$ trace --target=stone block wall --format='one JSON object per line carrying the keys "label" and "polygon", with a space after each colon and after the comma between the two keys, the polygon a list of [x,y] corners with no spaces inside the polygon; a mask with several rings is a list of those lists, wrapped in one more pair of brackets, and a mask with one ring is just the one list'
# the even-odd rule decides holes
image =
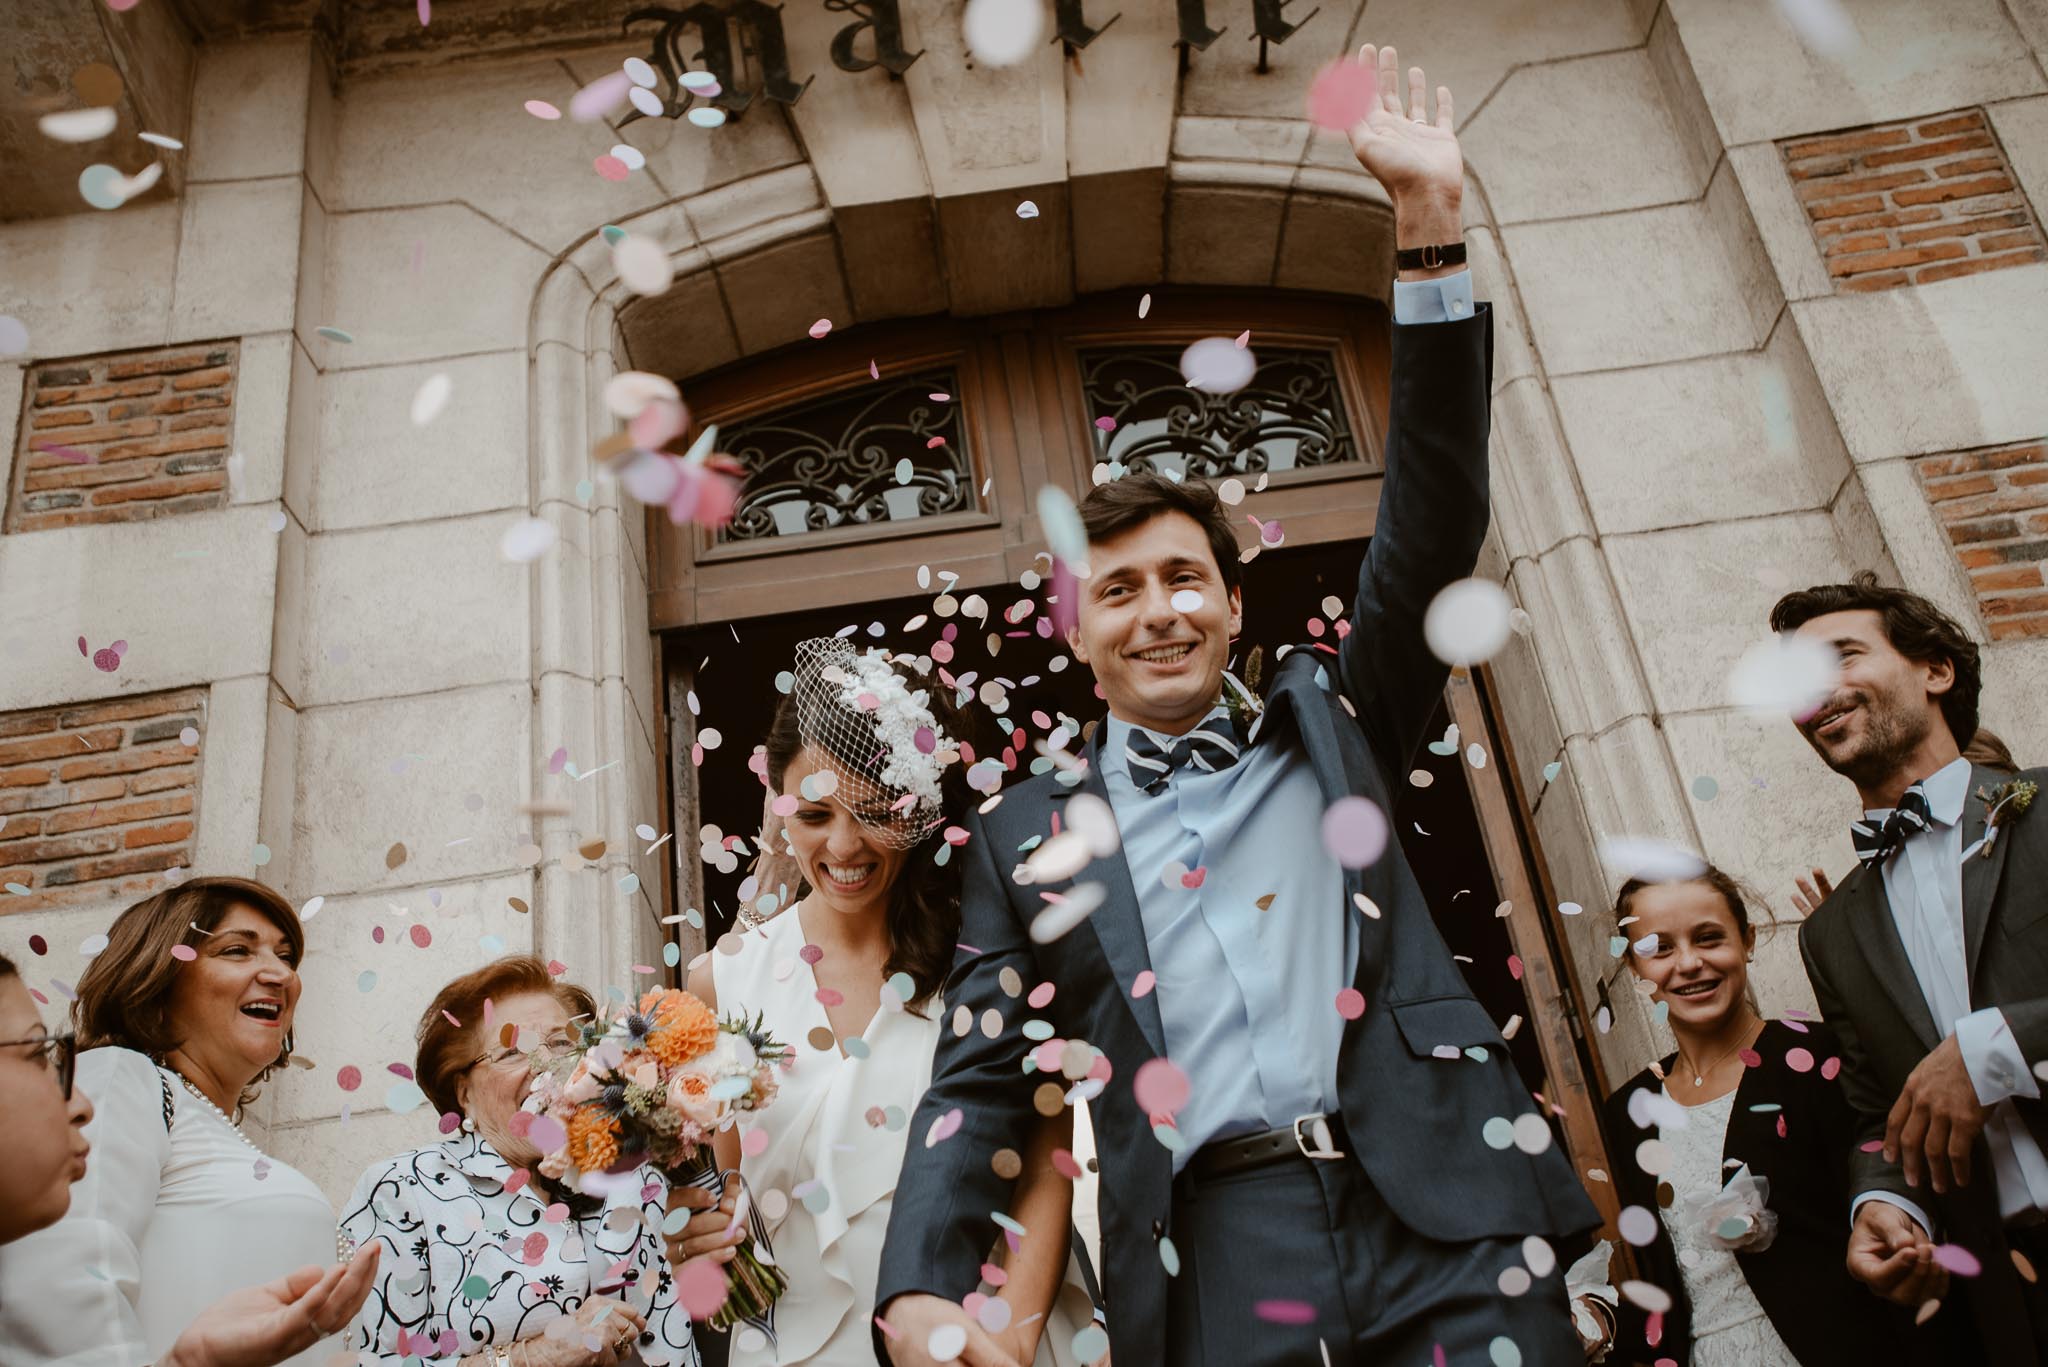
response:
{"label": "stone block wall", "polygon": [[167,870],[191,864],[197,822],[198,782],[206,722],[206,690],[190,689],[0,715],[0,885],[6,886],[8,911],[137,899],[163,886]]}
{"label": "stone block wall", "polygon": [[1967,575],[1992,641],[2048,637],[2048,588],[2044,588],[2044,569],[2048,569],[2048,443],[2035,441],[1921,458],[1914,463],[1928,497]]}
{"label": "stone block wall", "polygon": [[240,347],[233,341],[80,358],[40,365],[28,372],[14,464],[17,473],[3,528],[8,532],[136,520],[223,507],[228,500],[227,462],[232,428]]}
{"label": "stone block wall", "polygon": [[1983,110],[1973,109],[1929,119],[1913,119],[1859,130],[1789,140],[1781,144],[1787,170],[1810,221],[1828,270],[1840,290],[1869,291],[1918,284],[2048,260],[2048,243]]}

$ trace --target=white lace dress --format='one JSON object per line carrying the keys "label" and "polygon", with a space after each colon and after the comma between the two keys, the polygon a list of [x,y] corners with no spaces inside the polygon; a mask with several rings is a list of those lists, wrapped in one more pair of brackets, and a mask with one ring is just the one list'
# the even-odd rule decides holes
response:
{"label": "white lace dress", "polygon": [[[878,1009],[860,1038],[866,1056],[841,1051],[817,992],[816,976],[800,954],[806,940],[796,907],[747,933],[738,954],[714,953],[711,960],[719,1012],[765,1013],[764,1029],[791,1048],[796,1062],[782,1075],[777,1098],[754,1127],[767,1134],[766,1148],[743,1156],[741,1167],[790,1286],[774,1308],[775,1345],[744,1326],[733,1331],[732,1367],[806,1363],[869,1367],[875,1362],[871,1326],[881,1253],[911,1119],[930,1079],[942,1010],[932,1002],[923,1017],[903,1010]],[[1071,1260],[1068,1279],[1040,1340],[1037,1367],[1069,1367],[1071,1337],[1090,1322],[1091,1308]]]}
{"label": "white lace dress", "polygon": [[1686,1109],[1690,1124],[1680,1127],[1659,1125],[1658,1136],[1673,1150],[1674,1164],[1664,1175],[1674,1188],[1675,1200],[1659,1213],[1675,1248],[1692,1314],[1691,1367],[1799,1367],[1798,1361],[1767,1318],[1733,1253],[1714,1244],[1703,1221],[1686,1219],[1682,1214],[1692,1200],[1709,1200],[1725,1186],[1722,1154],[1736,1093],[1732,1091],[1718,1098]]}

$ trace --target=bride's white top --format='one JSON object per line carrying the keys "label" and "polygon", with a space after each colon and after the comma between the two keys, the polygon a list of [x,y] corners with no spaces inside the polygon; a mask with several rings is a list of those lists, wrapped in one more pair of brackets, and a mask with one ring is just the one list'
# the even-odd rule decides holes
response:
{"label": "bride's white top", "polygon": [[[56,1225],[0,1248],[0,1338],[5,1360],[80,1367],[138,1367],[161,1357],[197,1313],[229,1292],[271,1281],[308,1264],[329,1265],[337,1258],[334,1210],[317,1185],[289,1165],[259,1153],[216,1110],[139,1052],[106,1046],[79,1055],[76,1083],[94,1102],[87,1175],[73,1186],[70,1212]],[[290,1359],[290,1367],[317,1367],[337,1350],[330,1340]],[[166,1083],[174,1106],[168,1131],[162,1110]]]}
{"label": "bride's white top", "polygon": [[[719,1014],[764,1012],[764,1030],[790,1047],[795,1063],[781,1075],[777,1098],[748,1129],[765,1133],[767,1145],[755,1154],[749,1142],[740,1167],[766,1223],[774,1256],[790,1283],[774,1312],[775,1347],[743,1327],[733,1333],[732,1367],[811,1363],[867,1367],[875,1361],[870,1329],[880,1257],[911,1120],[930,1079],[942,1012],[936,1001],[925,1005],[926,1015],[881,1006],[862,1034],[867,1057],[842,1052],[836,1039],[820,1050],[810,1038],[826,1039],[833,1032],[810,965],[800,955],[806,939],[796,907],[745,934],[738,954],[714,952],[711,961]],[[1038,1363],[1068,1363],[1070,1339],[1091,1314],[1070,1265],[1069,1282],[1041,1339]]]}

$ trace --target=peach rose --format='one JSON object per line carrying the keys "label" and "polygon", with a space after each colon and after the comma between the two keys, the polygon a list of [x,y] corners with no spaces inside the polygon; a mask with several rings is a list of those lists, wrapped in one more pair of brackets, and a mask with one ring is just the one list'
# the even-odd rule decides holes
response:
{"label": "peach rose", "polygon": [[711,1096],[714,1078],[706,1072],[695,1069],[681,1069],[672,1075],[667,1094],[667,1105],[687,1119],[707,1128],[716,1124],[722,1119],[723,1103]]}

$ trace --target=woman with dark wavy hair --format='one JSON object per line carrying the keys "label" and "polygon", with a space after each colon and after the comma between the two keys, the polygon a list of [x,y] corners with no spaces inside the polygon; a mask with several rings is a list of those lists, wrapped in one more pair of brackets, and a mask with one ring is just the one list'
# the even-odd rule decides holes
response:
{"label": "woman with dark wavy hair", "polygon": [[[740,1170],[789,1286],[774,1308],[773,1339],[751,1325],[734,1332],[734,1367],[797,1363],[866,1364],[875,1361],[871,1327],[880,1254],[912,1115],[928,1083],[939,1029],[964,1027],[947,1018],[937,993],[953,961],[960,923],[958,870],[944,832],[972,800],[966,773],[976,758],[968,718],[915,663],[833,639],[800,643],[794,685],[777,710],[764,749],[770,820],[763,844],[795,861],[797,897],[783,909],[781,887],[762,888],[755,905],[770,917],[752,929],[727,936],[690,970],[690,990],[716,1009],[762,1015],[762,1029],[791,1046],[794,1058],[775,1101],[744,1134],[728,1131],[717,1140],[721,1168]],[[1065,1297],[1073,1184],[1053,1166],[1053,1152],[1073,1142],[1062,1119],[1007,1154],[1020,1181],[1009,1217],[1023,1233],[996,1262],[1007,1263],[966,1361],[1067,1363],[1071,1338],[1092,1316],[1077,1281]],[[735,1183],[717,1210],[706,1193],[679,1188],[672,1201],[701,1209],[675,1240],[678,1256],[728,1260],[749,1225],[733,1218],[739,1191]]]}

